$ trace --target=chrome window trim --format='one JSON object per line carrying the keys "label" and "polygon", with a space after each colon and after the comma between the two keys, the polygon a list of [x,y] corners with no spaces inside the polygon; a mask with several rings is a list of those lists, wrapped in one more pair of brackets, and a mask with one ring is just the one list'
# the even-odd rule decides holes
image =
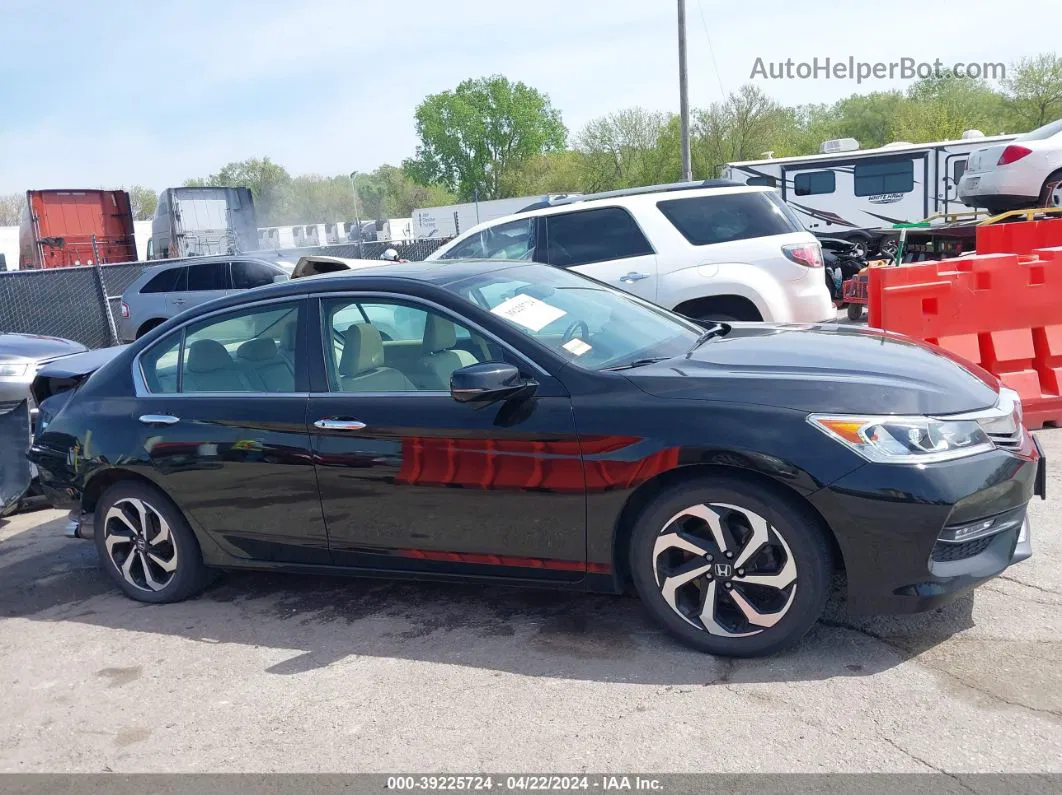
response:
{"label": "chrome window trim", "polygon": [[277,397],[304,396],[309,393],[279,393],[254,391],[244,392],[204,392],[186,393],[182,392],[164,393],[153,393],[148,388],[142,368],[141,357],[165,341],[171,334],[184,333],[188,326],[218,315],[228,314],[271,304],[305,302],[308,297],[307,293],[292,296],[264,299],[233,307],[220,308],[188,320],[155,343],[147,347],[135,356],[132,365],[132,376],[134,384],[134,396],[138,398],[153,397],[177,398],[184,397],[206,397],[229,396],[252,397]]}
{"label": "chrome window trim", "polygon": [[[333,298],[348,298],[354,295],[366,297],[366,302],[371,302],[372,297],[398,300],[430,307],[452,320],[477,332],[518,358],[543,377],[554,378],[551,374],[527,356],[480,325],[448,308],[428,299],[397,293],[377,291],[356,292],[346,291],[313,294],[320,301]],[[323,394],[334,395],[339,394],[388,395],[430,394],[421,390],[412,390],[407,392],[382,392],[378,393],[362,392],[328,392]],[[321,338],[322,352],[326,365],[328,360],[323,333]],[[323,325],[325,321],[325,312],[320,312]],[[436,394],[449,394],[449,392],[436,392]]]}

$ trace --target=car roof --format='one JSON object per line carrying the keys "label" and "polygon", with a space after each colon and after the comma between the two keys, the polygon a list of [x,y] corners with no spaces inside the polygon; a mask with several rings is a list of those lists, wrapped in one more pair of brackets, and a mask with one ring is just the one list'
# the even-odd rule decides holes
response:
{"label": "car roof", "polygon": [[150,260],[143,262],[147,269],[156,269],[164,267],[189,266],[203,263],[232,261],[237,259],[263,262],[267,264],[291,264],[291,259],[286,257],[274,250],[257,250],[246,252],[240,252],[233,254],[227,254],[205,255],[155,260]]}
{"label": "car roof", "polygon": [[395,263],[383,261],[378,262],[347,258],[327,257],[331,262],[348,264],[349,269],[316,274],[287,282],[280,286],[327,280],[330,289],[339,289],[341,283],[355,285],[361,280],[386,278],[423,282],[443,286],[472,276],[515,267],[540,268],[546,269],[552,266],[520,260],[488,259],[454,259]]}
{"label": "car roof", "polygon": [[559,203],[542,206],[536,203],[515,213],[491,219],[468,229],[438,250],[448,250],[461,241],[484,229],[496,227],[504,223],[557,214],[564,214],[606,207],[639,207],[661,201],[683,200],[683,199],[751,193],[765,193],[776,189],[768,187],[734,183],[727,185],[714,185],[706,187],[686,187],[680,190],[661,185],[659,190],[648,190],[618,191],[580,196],[572,196]]}

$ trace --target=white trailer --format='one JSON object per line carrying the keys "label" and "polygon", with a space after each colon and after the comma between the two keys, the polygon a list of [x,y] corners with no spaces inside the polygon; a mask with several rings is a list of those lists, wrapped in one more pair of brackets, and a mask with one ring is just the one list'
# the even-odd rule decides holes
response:
{"label": "white trailer", "polygon": [[843,237],[848,233],[919,221],[939,213],[969,212],[957,197],[957,187],[971,152],[992,143],[1013,140],[1013,135],[986,137],[977,130],[964,132],[963,139],[921,144],[897,142],[879,148],[859,150],[856,139],[842,139],[824,142],[821,154],[734,162],[725,165],[721,176],[741,183],[775,187],[808,229],[817,235]]}
{"label": "white trailer", "polygon": [[531,205],[545,200],[574,194],[552,194],[548,196],[521,197],[417,209],[412,213],[412,230],[414,238],[452,238],[480,223],[517,212]]}

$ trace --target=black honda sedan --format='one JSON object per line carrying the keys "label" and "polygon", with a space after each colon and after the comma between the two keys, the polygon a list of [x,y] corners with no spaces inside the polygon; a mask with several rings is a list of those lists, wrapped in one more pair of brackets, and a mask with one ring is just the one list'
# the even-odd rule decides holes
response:
{"label": "black honda sedan", "polygon": [[799,639],[820,616],[835,569],[845,572],[850,610],[857,613],[911,612],[939,606],[1032,554],[1026,504],[1044,488],[1043,460],[1022,422],[1020,401],[988,373],[932,347],[884,332],[824,325],[698,324],[571,272],[536,264],[450,261],[363,267],[260,288],[187,311],[125,349],[87,378],[37,379],[43,422],[30,452],[52,497],[80,517],[71,533],[95,540],[105,570],[128,596],[146,602],[170,602],[194,595],[220,567],[509,583],[612,592],[635,590],[655,618],[684,642],[713,654],[747,656],[773,652]]}

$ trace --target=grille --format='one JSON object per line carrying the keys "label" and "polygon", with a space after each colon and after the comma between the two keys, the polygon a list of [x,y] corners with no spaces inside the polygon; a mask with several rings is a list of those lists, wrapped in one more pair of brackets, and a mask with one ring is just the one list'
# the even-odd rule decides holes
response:
{"label": "grille", "polygon": [[932,560],[939,562],[948,562],[966,559],[982,553],[997,537],[994,535],[958,544],[936,542],[932,552]]}

